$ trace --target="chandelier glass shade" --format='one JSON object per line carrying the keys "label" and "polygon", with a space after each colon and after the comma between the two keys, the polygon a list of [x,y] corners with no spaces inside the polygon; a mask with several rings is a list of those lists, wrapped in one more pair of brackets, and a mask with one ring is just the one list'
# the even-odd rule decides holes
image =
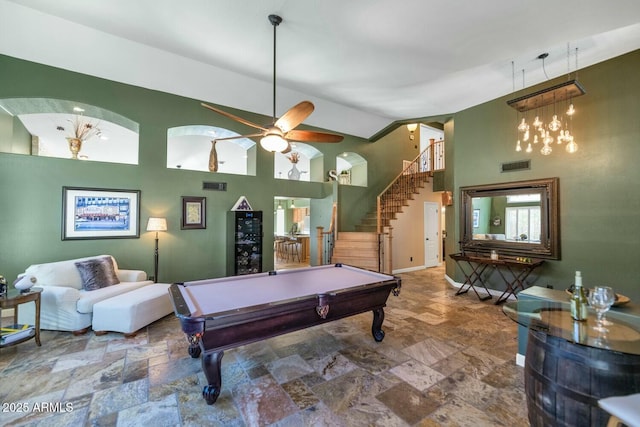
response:
{"label": "chandelier glass shade", "polygon": [[[518,138],[515,149],[518,153],[523,150],[522,146],[526,144],[525,152],[531,153],[535,145],[543,144],[539,151],[544,155],[550,155],[553,150],[553,143],[560,144],[566,143],[565,148],[568,153],[574,153],[579,149],[572,133],[572,118],[576,111],[573,102],[573,98],[585,94],[584,88],[575,80],[571,80],[506,102],[523,115],[517,126]],[[528,123],[526,113],[535,109],[535,115],[532,122]],[[552,118],[545,124],[545,112]],[[557,112],[563,110],[564,114]]]}

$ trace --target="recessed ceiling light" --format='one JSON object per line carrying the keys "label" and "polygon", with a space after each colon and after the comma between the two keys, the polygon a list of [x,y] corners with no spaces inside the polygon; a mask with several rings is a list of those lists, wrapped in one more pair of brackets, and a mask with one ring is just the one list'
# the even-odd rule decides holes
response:
{"label": "recessed ceiling light", "polygon": [[73,111],[78,112],[84,112],[85,110],[83,108],[79,107],[75,106],[77,107],[73,107]]}

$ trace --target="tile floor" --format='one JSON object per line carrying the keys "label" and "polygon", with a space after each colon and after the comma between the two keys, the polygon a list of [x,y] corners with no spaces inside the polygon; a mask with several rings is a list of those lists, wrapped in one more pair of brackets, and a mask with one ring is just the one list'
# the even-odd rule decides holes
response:
{"label": "tile floor", "polygon": [[215,405],[208,406],[200,395],[205,382],[199,360],[187,356],[185,340],[175,316],[170,315],[154,323],[132,339],[125,339],[119,334],[73,336],[69,333],[42,331],[42,348],[31,341],[0,351],[0,425],[11,426],[216,426],[527,426],[522,369],[514,364],[517,346],[516,327],[491,301],[479,302],[474,295],[454,296],[455,290],[446,283],[442,267],[401,274],[403,287],[399,297],[390,296],[383,326],[387,337],[377,344],[370,335],[371,314],[367,313],[227,351],[222,362],[223,377],[222,392]]}

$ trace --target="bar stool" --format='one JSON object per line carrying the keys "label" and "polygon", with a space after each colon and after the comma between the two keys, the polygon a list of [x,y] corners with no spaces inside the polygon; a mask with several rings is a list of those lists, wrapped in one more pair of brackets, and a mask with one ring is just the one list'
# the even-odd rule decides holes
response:
{"label": "bar stool", "polygon": [[287,254],[291,257],[291,261],[295,261],[296,256],[299,262],[301,262],[301,243],[297,238],[293,237],[286,242],[287,250]]}
{"label": "bar stool", "polygon": [[610,414],[612,414],[606,427],[621,427],[623,424],[629,427],[640,427],[640,394],[632,394],[625,396],[614,396],[598,400],[598,405]]}
{"label": "bar stool", "polygon": [[287,238],[283,236],[276,236],[275,240],[274,241],[274,249],[276,253],[276,257],[281,260],[285,260],[287,258],[286,253],[286,246]]}

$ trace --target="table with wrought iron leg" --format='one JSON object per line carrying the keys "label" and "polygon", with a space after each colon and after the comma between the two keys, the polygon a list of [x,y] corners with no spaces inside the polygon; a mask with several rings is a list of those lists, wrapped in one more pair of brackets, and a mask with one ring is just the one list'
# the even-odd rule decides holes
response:
{"label": "table with wrought iron leg", "polygon": [[[523,261],[515,260],[504,260],[498,264],[494,264],[494,267],[498,272],[506,286],[506,289],[498,299],[495,304],[499,304],[506,301],[512,295],[517,298],[517,291],[525,289],[525,280],[537,266],[538,267],[545,261],[536,259],[534,260],[527,258]],[[512,275],[512,280],[508,280],[499,267],[502,266]]]}
{"label": "table with wrought iron leg", "polygon": [[[484,256],[461,254],[451,254],[450,258],[454,259],[462,272],[465,276],[465,281],[455,295],[466,293],[471,287],[481,301],[493,298],[492,297],[486,285],[487,280],[496,269],[506,287],[504,291],[494,304],[499,304],[504,302],[512,295],[517,298],[516,292],[525,289],[526,279],[531,273],[536,268],[543,264],[545,260],[525,257],[512,257],[502,256],[496,259]],[[481,297],[473,284],[479,284],[486,290],[487,296]],[[487,277],[483,278],[482,275],[488,267],[492,267]],[[462,264],[468,265],[471,269],[471,273],[467,274]],[[502,269],[507,270],[511,275],[511,279],[504,274]]]}
{"label": "table with wrought iron leg", "polygon": [[[493,298],[486,286],[482,278],[482,275],[488,266],[488,264],[478,263],[471,263],[464,254],[451,254],[450,257],[455,260],[460,269],[465,276],[465,280],[462,286],[458,290],[455,295],[459,295],[467,293],[471,288],[475,293],[479,300],[483,301]],[[487,296],[481,297],[473,284],[477,283],[485,289]],[[466,263],[471,269],[471,273],[468,274],[463,267],[461,261],[466,261]]]}

